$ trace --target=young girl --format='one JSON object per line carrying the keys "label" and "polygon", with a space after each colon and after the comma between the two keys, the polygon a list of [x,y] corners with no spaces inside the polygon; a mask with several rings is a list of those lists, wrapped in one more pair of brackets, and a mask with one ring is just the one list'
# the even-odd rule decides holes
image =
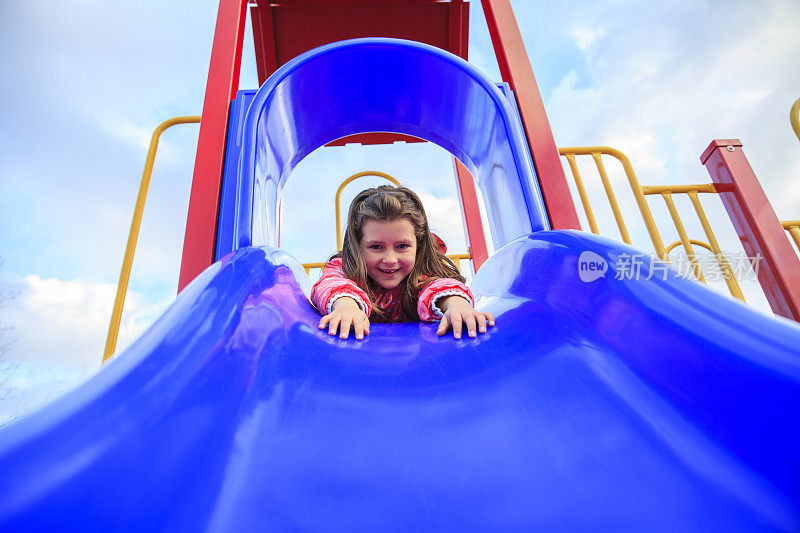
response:
{"label": "young girl", "polygon": [[473,308],[473,296],[453,263],[443,254],[430,231],[423,206],[417,195],[407,188],[388,186],[366,189],[357,195],[349,209],[342,251],[326,264],[322,276],[312,289],[312,300],[323,316],[319,324],[320,329],[328,328],[328,333],[346,340],[352,326],[357,340],[369,333],[370,318],[373,322],[440,321],[437,335],[444,335],[451,326],[455,338],[461,338],[462,324],[466,324],[468,335],[475,338],[476,332],[485,333],[487,325],[494,326],[494,318],[489,312],[479,312]]}

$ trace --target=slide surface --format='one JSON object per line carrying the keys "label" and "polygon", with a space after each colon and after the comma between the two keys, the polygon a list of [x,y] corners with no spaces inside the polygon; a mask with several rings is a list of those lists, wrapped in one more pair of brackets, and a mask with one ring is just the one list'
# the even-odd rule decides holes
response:
{"label": "slide surface", "polygon": [[[580,232],[547,231],[548,223],[523,131],[511,98],[465,62],[431,46],[388,39],[361,39],[323,46],[286,63],[254,95],[248,112],[232,119],[236,161],[227,161],[218,243],[221,259],[193,281],[150,329],[84,386],[0,432],[0,531],[82,530],[177,531],[495,531],[562,530],[709,531],[800,530],[800,332],[796,324],[763,316],[653,263],[642,266],[637,280],[619,275],[620,259],[636,250]],[[279,193],[293,167],[307,154],[335,138],[366,131],[395,131],[438,143],[467,165],[483,195],[496,252],[482,267],[473,284],[481,308],[495,313],[498,325],[476,339],[436,338],[436,324],[375,324],[365,341],[335,339],[315,328],[320,316],[305,297],[303,268],[283,251],[250,245],[276,243]]]}
{"label": "slide surface", "polygon": [[[800,526],[800,327],[762,316],[697,284],[654,269],[652,279],[615,279],[615,264],[633,249],[578,232],[544,231],[512,241],[485,264],[473,284],[482,308],[497,314],[497,326],[476,339],[436,338],[434,324],[376,324],[365,342],[332,338],[315,328],[318,316],[297,281],[298,264],[280,249],[245,248],[207,269],[139,340],[81,388],[0,433],[0,531],[76,529],[213,531],[518,530],[545,528],[581,530],[797,530]],[[604,277],[582,281],[578,263],[586,252],[608,265]]]}

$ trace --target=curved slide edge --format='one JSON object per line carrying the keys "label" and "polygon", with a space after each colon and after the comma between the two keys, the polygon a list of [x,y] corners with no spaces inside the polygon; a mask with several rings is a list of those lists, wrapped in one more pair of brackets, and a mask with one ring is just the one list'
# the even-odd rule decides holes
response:
{"label": "curved slide edge", "polygon": [[[376,324],[366,342],[331,338],[314,328],[319,316],[303,295],[299,265],[281,250],[252,248],[238,251],[200,275],[144,336],[88,383],[59,402],[0,431],[0,530],[85,527],[232,530],[237,528],[347,530],[380,524],[414,527],[525,527],[558,524],[567,527],[698,527],[711,523],[744,531],[760,524],[786,530],[798,527],[798,413],[800,327],[763,316],[667,271],[666,279],[617,280],[611,275],[618,256],[635,250],[579,232],[540,232],[509,243],[484,265],[474,283],[483,307],[499,315],[498,326],[477,339],[457,341],[435,337],[435,324]],[[579,278],[579,259],[587,250],[609,263],[607,275],[588,283]]]}
{"label": "curved slide edge", "polygon": [[68,524],[71,528],[107,526],[135,530],[150,526],[173,526],[186,531],[206,526],[207,510],[224,475],[225,454],[230,453],[239,409],[265,346],[278,350],[288,342],[291,328],[312,327],[317,314],[304,295],[308,281],[300,264],[283,251],[267,248],[248,248],[229,255],[208,268],[181,292],[175,302],[142,336],[81,387],[0,432],[0,530],[55,528]]}
{"label": "curved slide edge", "polygon": [[[668,265],[629,246],[594,235],[572,230],[544,231],[513,241],[496,254],[497,258],[483,266],[471,288],[487,302],[521,298],[544,303],[554,315],[613,352],[625,365],[658,391],[686,417],[788,494],[796,502],[800,500],[800,426],[797,422],[800,409],[800,327],[795,322],[758,313],[737,300],[717,294],[696,281],[682,278]],[[581,276],[581,261],[600,262],[606,270],[603,275]],[[647,257],[637,276],[628,270],[631,256]],[[502,274],[509,269],[519,273],[513,281]]]}

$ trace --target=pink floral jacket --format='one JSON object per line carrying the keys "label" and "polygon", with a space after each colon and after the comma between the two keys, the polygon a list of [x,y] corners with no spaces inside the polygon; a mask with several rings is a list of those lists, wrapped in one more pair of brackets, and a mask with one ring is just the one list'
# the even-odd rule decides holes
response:
{"label": "pink floral jacket", "polygon": [[[341,258],[334,258],[326,264],[322,276],[312,289],[311,297],[314,304],[323,315],[331,312],[335,301],[339,298],[345,296],[353,298],[367,315],[371,314],[372,306],[367,294],[353,281],[346,277],[343,271]],[[454,279],[436,279],[424,286],[420,292],[417,305],[417,313],[422,321],[438,321],[442,316],[442,311],[437,305],[438,299],[445,296],[456,295],[464,296],[474,307],[474,300],[472,294],[466,285]],[[402,309],[401,296],[401,286],[391,289],[384,289],[379,286],[375,304],[385,310],[388,322],[401,322],[411,320]]]}

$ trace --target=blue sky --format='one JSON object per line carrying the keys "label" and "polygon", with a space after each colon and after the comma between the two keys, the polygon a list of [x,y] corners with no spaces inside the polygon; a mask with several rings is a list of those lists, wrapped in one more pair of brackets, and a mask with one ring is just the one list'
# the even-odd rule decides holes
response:
{"label": "blue sky", "polygon": [[[98,368],[135,198],[150,135],[157,124],[172,116],[201,114],[217,1],[112,3],[90,0],[28,2],[9,0],[0,3],[0,61],[4,81],[0,86],[0,258],[0,293],[13,296],[0,311],[0,325],[15,328],[5,338],[14,341],[0,365],[0,370],[18,380],[5,380],[0,396],[33,397],[36,386],[52,395],[47,376],[58,375],[64,389]],[[713,138],[739,138],[781,220],[800,218],[800,144],[788,125],[788,109],[800,93],[800,73],[796,60],[800,44],[800,5],[792,1],[680,1],[665,3],[626,0],[553,2],[512,0],[558,146],[610,145],[629,155],[643,184],[708,182],[698,157]],[[399,146],[323,149],[309,156],[292,175],[286,191],[284,245],[301,260],[321,260],[333,250],[332,195],[341,179],[360,170],[382,170],[422,192],[433,221],[456,252],[464,246],[448,157],[439,147]],[[152,321],[174,297],[198,126],[179,126],[162,137],[124,317],[121,345],[126,345]],[[479,4],[471,5],[470,60],[494,80],[500,78]],[[248,26],[240,87],[257,87],[250,31]],[[722,209],[712,202],[707,208],[719,223],[723,247],[733,250],[737,245]],[[602,232],[616,236],[608,211],[599,210]],[[645,232],[634,229],[634,244],[649,249]],[[619,200],[635,221],[633,198],[624,195]],[[594,198],[602,192],[597,184],[588,187]],[[314,183],[315,197],[308,196],[308,183]]]}

